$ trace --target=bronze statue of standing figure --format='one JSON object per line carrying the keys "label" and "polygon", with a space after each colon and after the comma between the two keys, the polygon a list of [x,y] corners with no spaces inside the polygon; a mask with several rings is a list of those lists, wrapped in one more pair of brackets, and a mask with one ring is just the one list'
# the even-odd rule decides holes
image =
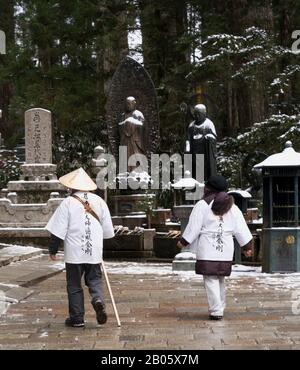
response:
{"label": "bronze statue of standing figure", "polygon": [[[143,142],[143,137],[144,123],[145,121],[143,113],[136,109],[136,101],[134,97],[126,97],[126,105],[125,112],[121,116],[121,121],[118,123],[120,139],[120,146],[127,146],[127,162],[132,155],[141,154],[145,154],[145,146]],[[128,167],[129,171],[133,170],[135,168],[130,168],[131,166]]]}
{"label": "bronze statue of standing figure", "polygon": [[[141,167],[138,163],[134,164],[134,157],[130,165],[125,166],[125,162],[132,154],[136,154],[136,157],[145,157],[150,164],[151,157],[151,153],[157,153],[159,145],[159,113],[156,90],[152,80],[148,73],[143,66],[132,58],[127,56],[121,62],[113,76],[109,90],[105,107],[106,113],[105,117],[107,124],[107,130],[110,147],[109,150],[116,160],[117,170],[118,173],[130,172],[139,166],[139,172]],[[125,158],[124,151],[120,152],[120,146],[126,147],[127,151],[127,158]],[[127,104],[124,111],[124,103]],[[148,172],[148,168],[144,170]]]}
{"label": "bronze statue of standing figure", "polygon": [[196,179],[196,154],[204,154],[204,180],[207,180],[211,175],[215,175],[217,173],[216,158],[216,148],[217,136],[214,124],[211,120],[207,118],[206,106],[202,104],[199,104],[194,107],[194,116],[195,120],[192,122],[190,124],[187,131],[186,152],[192,154],[192,161],[193,165],[192,172],[192,177]]}

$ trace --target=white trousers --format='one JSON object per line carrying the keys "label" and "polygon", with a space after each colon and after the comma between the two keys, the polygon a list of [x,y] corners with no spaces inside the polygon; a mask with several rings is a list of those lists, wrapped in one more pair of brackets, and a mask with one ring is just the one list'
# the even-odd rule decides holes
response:
{"label": "white trousers", "polygon": [[203,275],[204,284],[206,291],[208,303],[209,310],[209,314],[215,316],[222,316],[225,308],[225,276],[213,276]]}

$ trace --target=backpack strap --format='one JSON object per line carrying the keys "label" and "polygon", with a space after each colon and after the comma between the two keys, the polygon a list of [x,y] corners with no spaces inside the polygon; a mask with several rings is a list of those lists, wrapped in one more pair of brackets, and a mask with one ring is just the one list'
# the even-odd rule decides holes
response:
{"label": "backpack strap", "polygon": [[98,216],[95,212],[91,207],[88,201],[83,201],[81,198],[74,194],[73,194],[70,196],[76,199],[83,205],[86,212],[90,214],[102,225],[102,224],[99,217]]}

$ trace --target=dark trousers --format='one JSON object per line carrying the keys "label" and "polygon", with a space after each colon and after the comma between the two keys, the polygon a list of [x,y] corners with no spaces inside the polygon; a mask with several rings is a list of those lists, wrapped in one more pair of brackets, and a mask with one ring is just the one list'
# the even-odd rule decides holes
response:
{"label": "dark trousers", "polygon": [[100,264],[74,264],[66,263],[66,270],[67,288],[69,304],[69,315],[71,319],[78,320],[84,320],[84,296],[83,289],[81,284],[81,280],[84,273],[85,284],[88,288],[92,303],[95,301],[100,300],[103,302],[102,275],[100,267]]}

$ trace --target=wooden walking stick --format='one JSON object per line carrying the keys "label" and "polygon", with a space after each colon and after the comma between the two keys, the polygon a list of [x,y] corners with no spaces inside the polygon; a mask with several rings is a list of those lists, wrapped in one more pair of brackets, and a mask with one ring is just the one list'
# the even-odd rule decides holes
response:
{"label": "wooden walking stick", "polygon": [[[117,321],[119,328],[121,325],[119,317],[117,310],[112,292],[110,285],[105,267],[103,260],[102,259],[102,263],[101,263],[107,287],[109,292],[113,307],[114,311]],[[100,224],[102,227],[102,223],[99,217],[98,216],[91,207],[89,203],[88,202],[84,202],[81,198],[74,194],[73,193],[72,197],[78,200],[83,206],[86,212],[92,215]]]}
{"label": "wooden walking stick", "polygon": [[106,283],[110,296],[113,308],[116,318],[118,326],[119,327],[121,327],[121,324],[118,313],[114,299],[110,285],[107,274],[105,266],[103,259],[101,263],[103,271]]}

